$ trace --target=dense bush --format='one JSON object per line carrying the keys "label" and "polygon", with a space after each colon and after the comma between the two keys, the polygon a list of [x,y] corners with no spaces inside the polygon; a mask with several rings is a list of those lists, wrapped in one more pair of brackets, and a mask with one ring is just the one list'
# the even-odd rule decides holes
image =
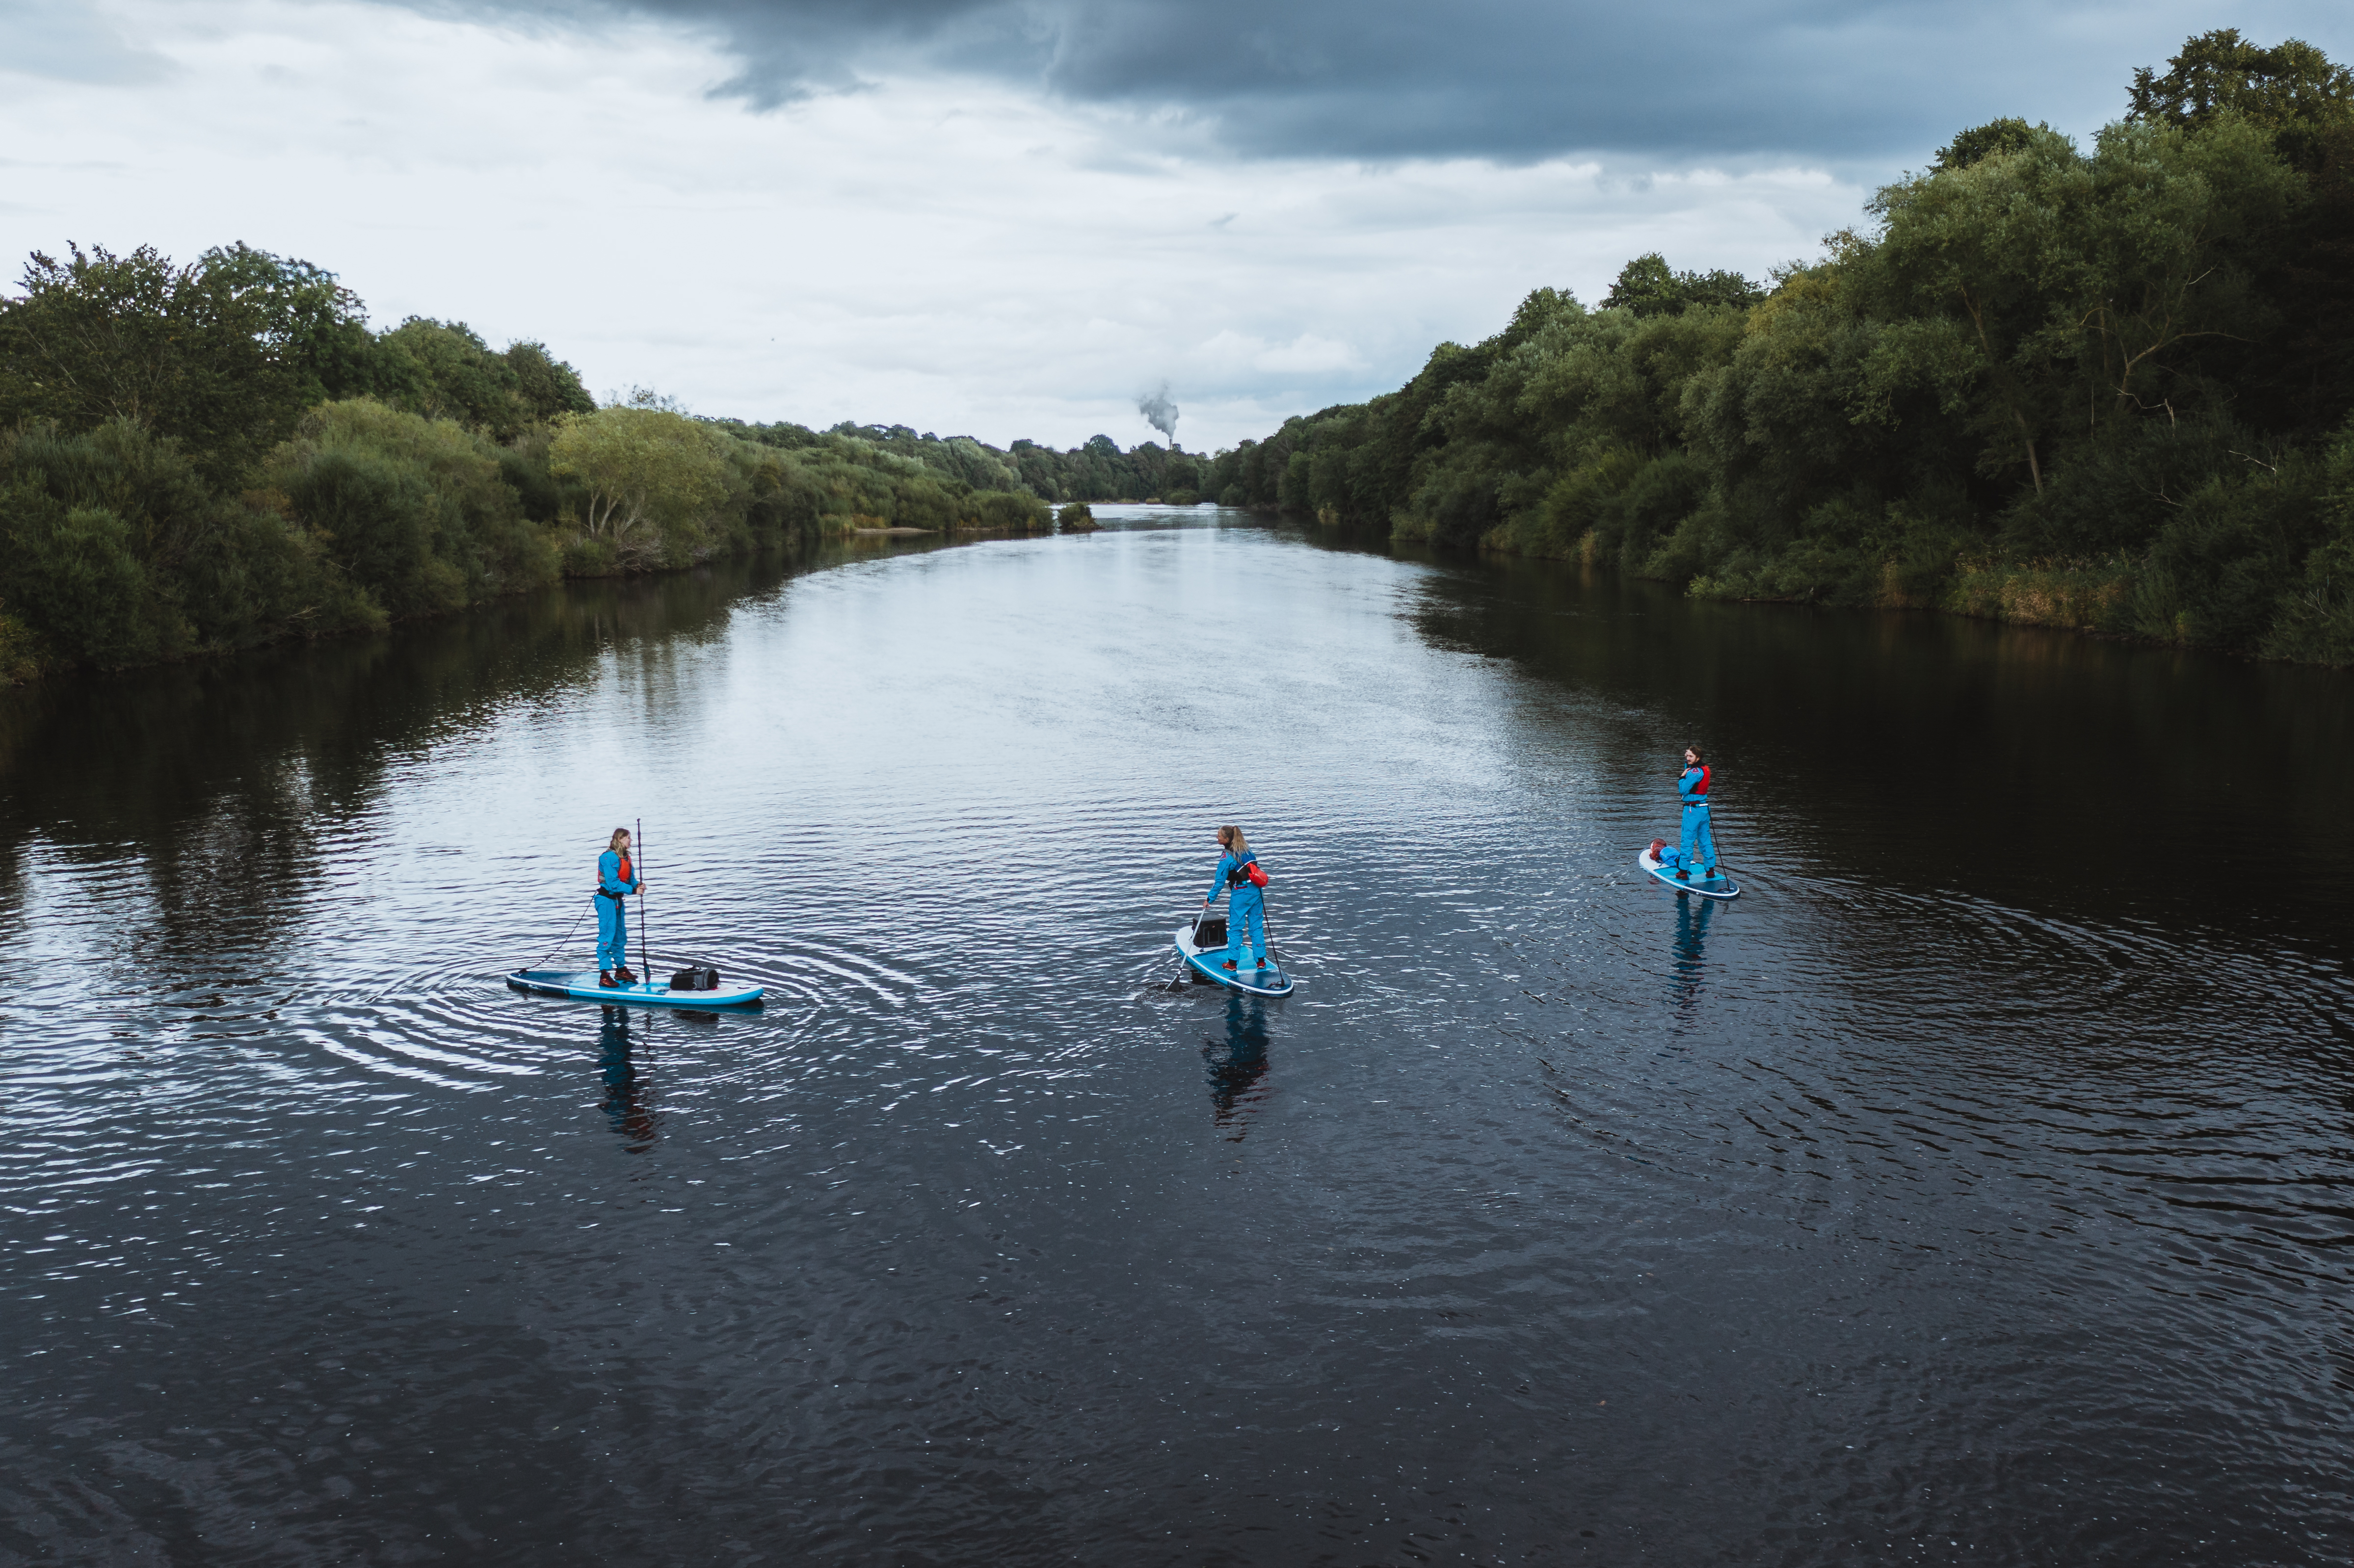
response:
{"label": "dense bush", "polygon": [[973,493],[967,498],[965,509],[958,520],[959,526],[981,530],[1027,533],[1046,530],[1052,525],[1051,513],[1045,503],[1026,492],[989,491]]}
{"label": "dense bush", "polygon": [[395,617],[443,611],[553,579],[557,570],[556,546],[524,513],[521,496],[506,481],[501,450],[488,437],[445,419],[431,419],[361,398],[322,405],[306,415],[292,439],[276,449],[260,471],[269,493],[285,496],[290,514],[315,531],[327,556],[370,601]]}
{"label": "dense bush", "polygon": [[2272,656],[2339,665],[2354,665],[2354,440],[2340,441],[2328,457],[2324,472],[2320,541],[2306,554],[2302,571],[2292,580],[2274,615],[2261,651]]}
{"label": "dense bush", "polygon": [[264,496],[223,494],[210,486],[176,442],[120,418],[81,433],[68,434],[53,422],[29,422],[0,435],[0,527],[16,567],[6,589],[5,639],[25,657],[120,666],[204,648],[237,647],[262,640],[286,625],[336,631],[380,623],[381,616],[342,581],[313,531],[293,524]]}

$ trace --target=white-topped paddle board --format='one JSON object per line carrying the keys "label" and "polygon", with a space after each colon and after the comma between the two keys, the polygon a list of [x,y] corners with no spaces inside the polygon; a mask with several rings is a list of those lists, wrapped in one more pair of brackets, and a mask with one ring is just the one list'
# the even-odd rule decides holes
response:
{"label": "white-topped paddle board", "polygon": [[511,989],[534,994],[592,1001],[610,1005],[666,1006],[705,1010],[746,1006],[760,1002],[765,990],[760,986],[726,988],[707,991],[673,991],[667,985],[644,980],[618,988],[600,985],[598,970],[525,970],[509,972],[504,980]]}
{"label": "white-topped paddle board", "polygon": [[1257,968],[1247,956],[1240,959],[1237,969],[1224,969],[1227,950],[1223,934],[1214,947],[1198,947],[1194,942],[1196,925],[1190,923],[1178,927],[1173,934],[1173,946],[1193,973],[1228,988],[1254,995],[1278,997],[1290,994],[1295,988],[1293,979],[1284,972],[1272,953],[1265,969]]}
{"label": "white-topped paddle board", "polygon": [[1638,867],[1678,893],[1688,893],[1716,899],[1729,899],[1738,896],[1740,889],[1723,874],[1721,865],[1715,876],[1705,878],[1695,876],[1688,881],[1679,879],[1673,871],[1663,864],[1647,847],[1638,853],[1636,863]]}

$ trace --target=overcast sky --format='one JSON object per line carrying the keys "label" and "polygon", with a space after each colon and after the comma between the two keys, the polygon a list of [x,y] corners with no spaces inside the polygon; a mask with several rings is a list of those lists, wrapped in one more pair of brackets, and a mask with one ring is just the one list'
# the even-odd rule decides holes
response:
{"label": "overcast sky", "polygon": [[828,425],[844,418],[1067,447],[1100,431],[1127,446],[1151,437],[1136,399],[1166,383],[1190,450],[1234,444],[1299,413],[1396,387],[1439,340],[1487,336],[1541,283],[1597,300],[1626,259],[1656,249],[1678,267],[1765,271],[1852,221],[1872,186],[1925,162],[1955,129],[2014,113],[2084,136],[2119,111],[2133,67],[2161,64],[2191,32],[2230,25],[2267,44],[2293,35],[2354,59],[2354,6],[2300,0],[2235,5],[1713,0],[1684,5],[1379,0],[652,0],[607,7],[473,0],[0,0],[0,245],[11,277],[27,250],[150,243],[179,258],[236,239],[336,270],[384,325],[415,313],[466,321],[493,343],[542,338],[600,394],[644,384],[699,412]]}

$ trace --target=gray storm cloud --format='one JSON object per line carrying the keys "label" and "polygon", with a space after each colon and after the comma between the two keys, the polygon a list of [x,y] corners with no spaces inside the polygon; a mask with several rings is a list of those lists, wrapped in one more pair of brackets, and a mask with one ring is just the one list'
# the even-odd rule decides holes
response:
{"label": "gray storm cloud", "polygon": [[[1790,154],[1853,158],[1924,155],[1957,129],[2009,113],[2097,122],[2121,112],[2130,67],[2157,63],[2216,18],[2206,0],[2148,0],[2127,18],[2106,0],[1990,0],[1979,6],[1886,4],[1884,0],[1691,0],[1668,8],[1579,0],[1294,0],[1272,7],[1261,0],[610,0],[606,13],[659,16],[719,34],[743,66],[719,90],[768,108],[906,67],[1043,84],[1066,100],[1184,112],[1235,152],[1269,155],[1402,157],[1477,155],[1514,163],[1573,151],[1714,157]],[[2297,33],[2334,53],[2354,52],[2354,30],[2339,0],[2280,0],[2268,28]],[[580,26],[584,11],[556,0],[410,0],[421,9],[527,14]],[[2084,39],[2098,35],[2116,57],[2114,82],[2088,72]]]}
{"label": "gray storm cloud", "polygon": [[1150,426],[1174,442],[1179,408],[1169,397],[1169,385],[1164,381],[1155,392],[1140,396],[1137,400],[1138,411]]}

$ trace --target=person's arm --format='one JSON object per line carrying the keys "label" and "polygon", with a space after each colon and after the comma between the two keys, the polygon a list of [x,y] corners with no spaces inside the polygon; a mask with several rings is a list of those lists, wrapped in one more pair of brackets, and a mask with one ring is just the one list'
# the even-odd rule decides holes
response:
{"label": "person's arm", "polygon": [[620,857],[616,852],[609,850],[600,855],[598,864],[598,880],[600,888],[615,894],[626,894],[635,891],[636,883],[622,883],[619,875]]}
{"label": "person's arm", "polygon": [[1233,856],[1229,854],[1222,854],[1215,870],[1212,887],[1204,901],[1205,906],[1214,902],[1225,886]]}
{"label": "person's arm", "polygon": [[1693,800],[1692,791],[1697,776],[1695,769],[1687,768],[1679,773],[1677,779],[1677,786],[1682,803],[1689,804]]}

